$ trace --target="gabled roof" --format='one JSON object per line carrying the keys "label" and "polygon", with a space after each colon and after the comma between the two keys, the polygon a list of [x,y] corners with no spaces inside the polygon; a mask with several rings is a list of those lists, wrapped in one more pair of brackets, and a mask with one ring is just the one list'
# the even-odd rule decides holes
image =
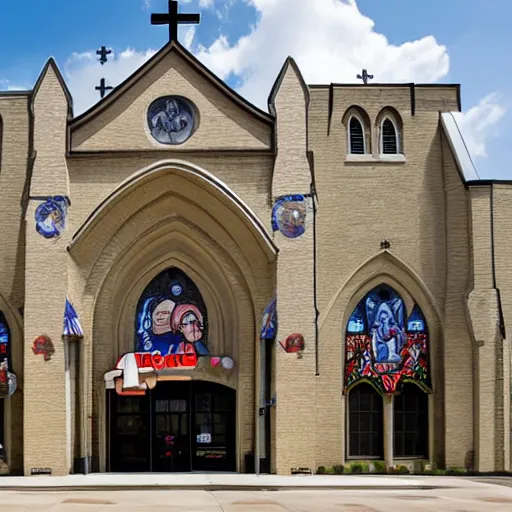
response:
{"label": "gabled roof", "polygon": [[182,57],[205,78],[217,88],[221,92],[237,104],[241,108],[251,115],[272,126],[274,122],[274,117],[268,113],[260,109],[248,101],[236,92],[204,65],[190,52],[177,41],[171,41],[164,46],[151,58],[124,81],[113,89],[110,93],[88,110],[72,120],[70,124],[71,129],[77,128],[89,120],[103,111],[113,103],[135,83],[160,62],[164,57],[172,52],[176,52]]}

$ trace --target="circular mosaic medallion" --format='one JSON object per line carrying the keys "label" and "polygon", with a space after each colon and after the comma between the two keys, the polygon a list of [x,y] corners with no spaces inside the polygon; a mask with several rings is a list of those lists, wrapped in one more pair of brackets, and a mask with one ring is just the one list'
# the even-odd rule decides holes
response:
{"label": "circular mosaic medallion", "polygon": [[273,209],[272,224],[274,232],[278,230],[288,238],[296,238],[304,234],[306,229],[306,202],[304,196],[300,195],[292,195],[290,196],[283,196],[277,199]]}
{"label": "circular mosaic medallion", "polygon": [[65,228],[66,217],[67,213],[67,207],[69,204],[69,199],[64,196],[49,197],[45,202],[40,204],[36,209],[35,214],[36,228],[37,232],[46,238],[51,238],[59,236]]}
{"label": "circular mosaic medallion", "polygon": [[190,101],[180,96],[165,96],[156,100],[149,106],[147,114],[147,120],[149,129],[153,137],[161,144],[174,145],[181,144],[188,140],[196,128],[197,122],[196,110]]}

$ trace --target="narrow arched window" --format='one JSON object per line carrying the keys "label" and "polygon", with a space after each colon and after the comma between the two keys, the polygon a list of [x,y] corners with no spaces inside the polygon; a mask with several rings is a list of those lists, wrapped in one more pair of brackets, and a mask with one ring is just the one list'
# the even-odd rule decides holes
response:
{"label": "narrow arched window", "polygon": [[350,145],[349,149],[351,154],[366,154],[365,141],[365,137],[363,125],[357,117],[352,116],[349,123],[349,143]]}
{"label": "narrow arched window", "polygon": [[394,124],[392,120],[388,118],[385,118],[382,123],[381,132],[381,150],[382,154],[399,154],[399,144],[397,131]]}

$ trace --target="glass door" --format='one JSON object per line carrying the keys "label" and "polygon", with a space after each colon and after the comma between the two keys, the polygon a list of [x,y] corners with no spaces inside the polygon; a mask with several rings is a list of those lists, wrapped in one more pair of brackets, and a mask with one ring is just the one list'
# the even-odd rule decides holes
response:
{"label": "glass door", "polygon": [[163,385],[156,389],[154,395],[153,472],[183,472],[190,471],[190,442],[189,431],[190,414],[189,385],[174,383],[170,386]]}
{"label": "glass door", "polygon": [[192,383],[194,408],[192,416],[192,466],[194,471],[235,471],[236,466],[235,455],[236,451],[235,414],[235,391],[228,388],[211,383],[199,382]]}
{"label": "glass door", "polygon": [[112,415],[110,433],[110,471],[117,472],[145,472],[150,471],[150,457],[149,400],[149,396],[119,396],[113,390],[110,394]]}

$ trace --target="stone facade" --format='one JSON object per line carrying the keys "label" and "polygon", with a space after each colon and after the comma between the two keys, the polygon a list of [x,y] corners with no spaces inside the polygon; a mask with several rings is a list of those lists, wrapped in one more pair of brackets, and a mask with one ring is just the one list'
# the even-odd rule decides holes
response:
{"label": "stone facade", "polygon": [[[11,473],[31,474],[33,468],[50,468],[55,476],[77,471],[76,460],[94,471],[107,471],[109,458],[106,378],[121,354],[133,351],[136,305],[147,283],[168,267],[178,267],[194,281],[203,296],[209,319],[210,352],[230,356],[236,363],[232,373],[219,372],[205,364],[182,374],[187,378],[215,382],[236,390],[236,470],[246,471],[246,454],[267,453],[272,473],[289,474],[294,469],[342,464],[351,459],[347,444],[347,393],[343,392],[345,330],[350,314],[363,296],[380,284],[390,285],[409,304],[418,304],[428,323],[433,394],[428,399],[429,460],[440,467],[473,465],[478,471],[510,471],[510,345],[507,337],[512,321],[512,275],[508,268],[511,184],[473,180],[445,116],[461,109],[458,86],[404,85],[345,85],[307,86],[292,58],[286,61],[269,98],[270,115],[247,103],[207,70],[180,45],[172,42],[88,112],[73,118],[71,97],[53,59],[48,62],[32,92],[0,94],[0,205],[7,219],[0,251],[0,306],[11,332],[11,370],[18,376],[18,391],[4,400],[4,443]],[[155,99],[170,94],[190,99],[200,115],[194,134],[180,146],[164,146],[151,137],[146,120],[147,109]],[[271,356],[271,394],[278,400],[269,408],[270,430],[260,416],[265,390],[261,367],[265,355],[259,338],[262,312],[273,296],[277,297],[278,330]],[[280,196],[302,194],[308,201],[306,232],[294,240],[271,227],[273,205]],[[70,198],[66,226],[60,236],[49,240],[36,232],[34,217],[40,204],[53,195]],[[71,300],[79,316],[84,336],[78,340],[62,336],[65,299]],[[394,120],[402,150],[395,155],[382,155],[381,132],[385,116]],[[350,154],[347,125],[354,114],[364,126],[365,155]],[[392,397],[384,400],[384,457],[388,466],[393,463]],[[302,333],[306,346],[300,358],[281,349],[279,343],[292,333]],[[33,352],[34,339],[46,334],[55,346],[50,361]]]}

